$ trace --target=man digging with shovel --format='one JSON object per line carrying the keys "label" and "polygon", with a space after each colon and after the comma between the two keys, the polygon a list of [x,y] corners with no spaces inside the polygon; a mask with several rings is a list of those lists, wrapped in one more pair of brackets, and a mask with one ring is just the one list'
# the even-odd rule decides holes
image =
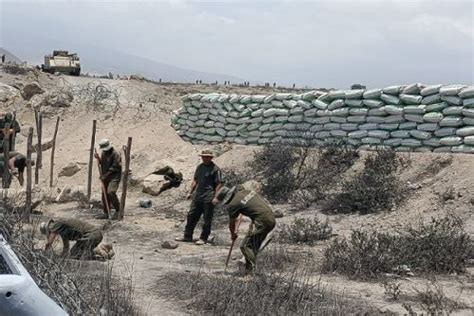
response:
{"label": "man digging with shovel", "polygon": [[236,227],[242,216],[250,217],[255,227],[248,231],[241,244],[240,248],[245,258],[245,268],[247,276],[253,274],[256,264],[257,255],[266,237],[275,228],[275,217],[271,208],[265,200],[259,194],[254,191],[245,190],[242,186],[229,188],[224,185],[218,192],[216,197],[213,201],[213,205],[226,205],[227,210],[230,218],[229,225],[232,241],[234,241],[238,238]]}

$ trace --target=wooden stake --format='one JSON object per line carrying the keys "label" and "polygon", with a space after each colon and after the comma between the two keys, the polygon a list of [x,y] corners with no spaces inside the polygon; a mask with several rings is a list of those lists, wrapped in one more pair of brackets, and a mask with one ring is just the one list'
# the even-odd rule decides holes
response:
{"label": "wooden stake", "polygon": [[53,183],[54,167],[54,158],[56,142],[56,139],[58,131],[60,119],[60,115],[59,117],[58,115],[55,127],[55,131],[54,131],[52,147],[50,163],[50,185],[49,183],[50,188],[53,187]]}
{"label": "wooden stake", "polygon": [[39,171],[42,167],[42,146],[41,142],[42,136],[42,113],[38,111],[35,111],[36,122],[37,128],[37,139],[38,141],[36,153],[35,177],[35,185],[38,185],[39,181]]}
{"label": "wooden stake", "polygon": [[125,168],[124,172],[122,176],[122,192],[120,204],[119,220],[123,220],[125,207],[127,190],[128,184],[128,178],[130,167],[130,159],[132,142],[132,138],[128,136],[127,146],[123,147],[125,158]]}
{"label": "wooden stake", "polygon": [[[229,263],[232,252],[236,239],[234,239],[231,244],[228,255],[226,261],[225,266],[225,270],[227,269],[228,263]],[[235,233],[238,234],[239,227],[242,219],[242,214],[240,214],[236,224]]]}
{"label": "wooden stake", "polygon": [[27,171],[26,184],[26,195],[25,212],[26,212],[25,216],[28,220],[31,212],[32,194],[32,169],[31,164],[32,160],[31,160],[33,145],[32,146],[33,134],[33,127],[30,127],[28,132],[27,145],[26,161],[27,165],[26,167]]}
{"label": "wooden stake", "polygon": [[4,168],[2,177],[2,187],[5,189],[9,188],[10,171],[9,170],[9,161],[10,157],[9,156],[10,132],[10,124],[6,124],[4,129],[3,131],[4,135],[3,142],[3,150]]}
{"label": "wooden stake", "polygon": [[89,201],[91,197],[91,187],[92,177],[93,161],[95,148],[96,128],[96,120],[93,120],[92,133],[89,162],[88,167],[88,172],[87,193],[87,197]]}
{"label": "wooden stake", "polygon": [[16,111],[13,111],[13,116],[12,125],[14,125],[9,128],[13,129],[11,131],[11,139],[10,146],[9,150],[11,151],[15,151],[16,135],[16,123],[15,125],[16,119]]}

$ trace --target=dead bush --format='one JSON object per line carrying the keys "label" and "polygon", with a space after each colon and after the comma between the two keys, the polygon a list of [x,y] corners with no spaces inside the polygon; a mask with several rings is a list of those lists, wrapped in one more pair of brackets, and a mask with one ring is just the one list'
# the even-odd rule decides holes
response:
{"label": "dead bush", "polygon": [[310,275],[303,270],[295,270],[285,274],[256,274],[252,280],[248,281],[238,277],[209,274],[202,272],[179,272],[169,273],[160,280],[157,289],[163,295],[183,301],[187,307],[199,313],[210,315],[304,315],[344,315],[370,312],[371,309],[324,289],[317,281],[314,285],[310,279]]}
{"label": "dead bush", "polygon": [[22,64],[12,63],[6,63],[2,65],[3,71],[6,73],[16,75],[25,75],[29,72],[31,72],[34,70],[26,66],[20,65]]}
{"label": "dead bush", "polygon": [[353,278],[375,278],[384,273],[392,273],[399,270],[400,266],[405,265],[412,271],[420,273],[461,273],[465,271],[472,242],[469,235],[464,230],[462,221],[458,218],[451,216],[438,219],[433,218],[428,224],[421,223],[415,226],[408,225],[394,234],[375,231],[369,231],[354,230],[349,238],[336,239],[326,248],[322,268],[326,272],[338,272]]}
{"label": "dead bush", "polygon": [[315,216],[311,218],[303,218],[295,217],[292,222],[288,224],[284,224],[280,226],[278,236],[278,240],[283,243],[296,244],[305,244],[312,245],[318,241],[328,239],[332,233],[332,229],[327,220],[322,222]]}
{"label": "dead bush", "polygon": [[427,283],[425,290],[419,290],[415,288],[416,296],[418,303],[420,309],[425,312],[429,315],[449,315],[455,310],[466,307],[461,304],[447,297],[444,292],[443,288],[440,284],[435,281],[431,281],[433,282]]}
{"label": "dead bush", "polygon": [[140,312],[133,302],[133,286],[130,280],[118,280],[112,276],[112,267],[98,262],[84,262],[64,259],[56,256],[51,252],[45,252],[37,247],[36,230],[39,219],[34,220],[32,225],[24,225],[23,209],[14,208],[3,203],[0,207],[0,214],[2,215],[1,230],[9,232],[7,239],[20,260],[41,289],[67,312],[72,315],[140,315]]}
{"label": "dead bush", "polygon": [[232,169],[227,169],[223,168],[222,171],[223,180],[223,184],[229,187],[240,185],[241,185],[248,180],[249,180],[249,177],[243,172],[238,172]]}
{"label": "dead bush", "polygon": [[399,179],[398,172],[408,163],[407,159],[399,157],[393,150],[382,149],[368,155],[365,160],[363,170],[353,178],[343,181],[340,190],[332,195],[325,204],[324,211],[334,213],[352,213],[357,212],[363,214],[379,212],[385,210],[389,210],[398,205],[406,198],[406,188]]}

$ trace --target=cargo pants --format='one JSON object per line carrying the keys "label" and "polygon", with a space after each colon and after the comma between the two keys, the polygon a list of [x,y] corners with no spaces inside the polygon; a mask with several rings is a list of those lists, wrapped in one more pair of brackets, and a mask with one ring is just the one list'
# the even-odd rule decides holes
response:
{"label": "cargo pants", "polygon": [[194,230],[202,214],[203,216],[203,225],[201,234],[199,238],[206,242],[211,232],[212,221],[214,212],[214,206],[211,201],[199,201],[193,200],[189,211],[187,217],[187,222],[185,227],[184,236],[185,239],[192,240]]}
{"label": "cargo pants", "polygon": [[275,221],[263,221],[255,220],[254,223],[255,226],[253,230],[249,231],[242,241],[240,248],[245,258],[246,264],[245,268],[247,272],[252,272],[255,267],[259,250],[263,242],[269,233],[274,229],[275,225]]}
{"label": "cargo pants", "polygon": [[71,248],[70,253],[70,257],[74,259],[84,259],[89,260],[93,258],[94,254],[93,250],[99,245],[103,238],[101,231],[97,230],[92,232],[88,233],[80,239],[76,241],[75,245]]}
{"label": "cargo pants", "polygon": [[106,202],[106,198],[108,200],[110,208],[114,208],[117,213],[120,209],[120,203],[117,194],[118,189],[120,181],[120,179],[113,179],[107,180],[108,179],[104,180],[104,185],[107,191],[107,196],[104,196],[103,191],[102,194],[102,202],[104,213],[107,214]]}

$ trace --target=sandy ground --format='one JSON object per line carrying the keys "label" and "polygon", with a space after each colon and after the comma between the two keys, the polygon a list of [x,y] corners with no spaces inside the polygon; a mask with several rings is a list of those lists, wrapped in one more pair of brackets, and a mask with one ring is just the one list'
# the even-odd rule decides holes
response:
{"label": "sandy ground", "polygon": [[[55,196],[65,185],[86,187],[92,120],[98,120],[97,140],[108,137],[119,151],[129,137],[133,137],[131,169],[133,178],[142,178],[159,166],[170,165],[184,174],[185,181],[179,188],[168,191],[159,197],[153,197],[142,193],[140,187],[133,186],[129,187],[124,221],[107,225],[105,239],[114,245],[116,256],[113,262],[117,276],[133,276],[136,292],[136,301],[148,315],[176,315],[189,313],[180,303],[165,300],[156,290],[160,283],[160,277],[171,271],[203,269],[222,273],[230,239],[222,215],[212,234],[217,236],[219,246],[182,244],[175,250],[162,249],[161,242],[182,235],[184,221],[189,204],[185,197],[190,187],[190,179],[199,160],[198,153],[202,148],[182,141],[170,126],[170,112],[180,107],[180,96],[186,93],[220,91],[243,93],[267,93],[271,91],[259,88],[222,87],[187,85],[157,85],[145,82],[101,79],[104,84],[120,89],[121,109],[115,114],[93,111],[82,105],[64,109],[46,109],[43,125],[45,139],[52,136],[57,115],[61,116],[55,159],[54,186],[49,194]],[[348,235],[353,228],[372,228],[388,231],[394,230],[398,226],[452,213],[464,219],[466,230],[474,235],[473,202],[474,164],[472,155],[424,154],[409,154],[412,164],[403,171],[402,177],[413,189],[405,204],[395,211],[373,215],[337,215],[328,217],[334,232],[340,235]],[[331,288],[381,309],[402,314],[406,312],[399,302],[388,301],[380,282],[359,282],[337,275],[322,275],[321,280]],[[440,276],[437,281],[442,284],[446,295],[465,304],[468,308],[457,313],[461,315],[470,315],[474,306],[474,268],[470,267],[465,275]],[[77,217],[103,227],[107,222],[93,219],[99,210],[81,207],[77,202],[63,203],[48,203],[44,201],[38,208],[45,216],[60,217]],[[40,74],[39,78],[32,76],[14,76],[1,73],[0,82],[11,84],[24,83],[39,79],[40,84],[47,90],[63,85],[83,86],[99,80],[92,78],[57,76]],[[243,146],[235,146],[216,159],[218,165],[225,168],[243,168],[255,149]],[[13,104],[3,105],[17,110],[19,120],[23,128],[17,142],[17,150],[25,152],[27,126],[32,126],[34,121],[31,103],[19,100]],[[39,188],[46,192],[49,185],[50,160],[51,150],[43,152],[44,165],[40,175]],[[399,280],[403,291],[414,293],[414,288],[424,288],[428,280],[416,276]],[[58,172],[71,161],[82,167],[80,171],[71,177],[58,177]],[[454,199],[443,203],[438,196],[451,187],[456,193]],[[146,209],[138,207],[138,200],[141,196],[152,199],[153,207]],[[93,188],[93,197],[98,198],[100,190],[97,171],[94,167]],[[306,250],[319,257],[327,242],[322,242]],[[289,221],[295,214],[287,211],[280,222]],[[142,101],[152,96],[156,102]],[[442,167],[434,168],[440,160]],[[230,270],[236,270],[234,262]],[[13,188],[18,188],[18,183],[14,183]],[[237,249],[234,257],[240,256]]]}

